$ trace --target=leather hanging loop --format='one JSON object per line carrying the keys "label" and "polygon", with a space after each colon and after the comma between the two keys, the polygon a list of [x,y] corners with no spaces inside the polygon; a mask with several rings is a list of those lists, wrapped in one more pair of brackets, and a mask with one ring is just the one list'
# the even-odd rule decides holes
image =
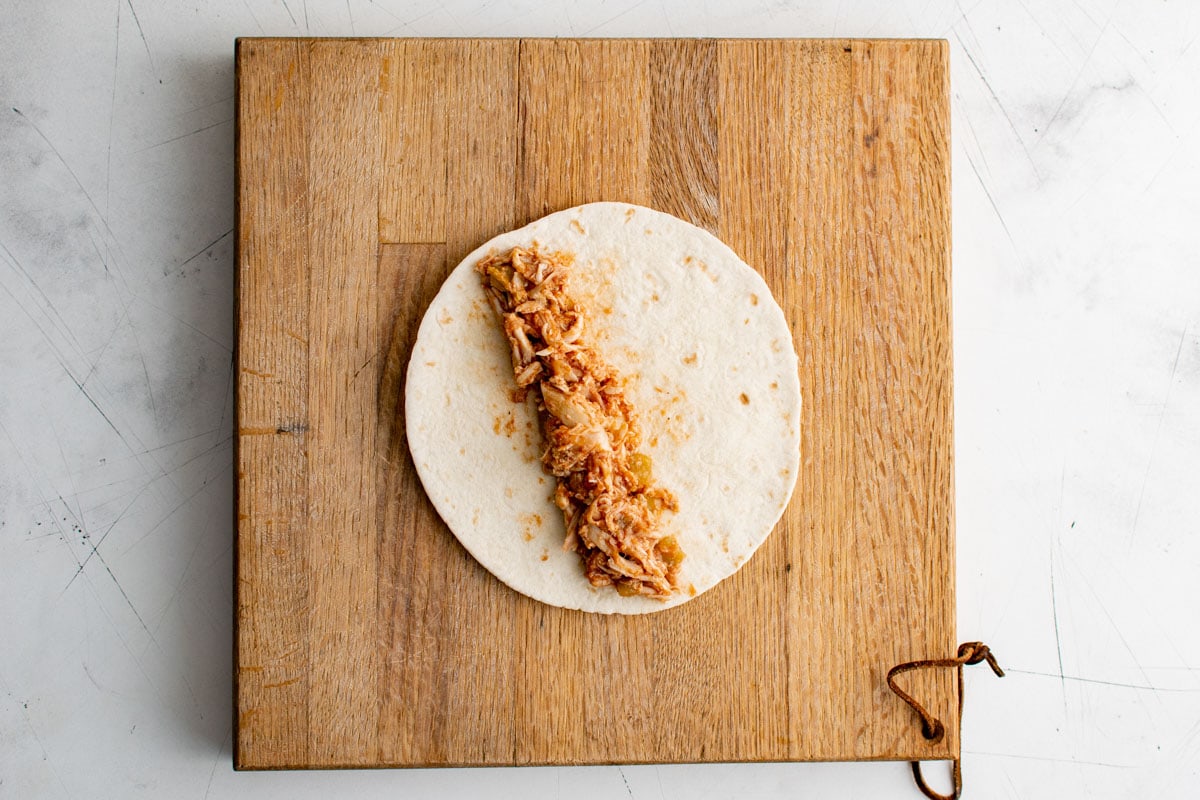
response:
{"label": "leather hanging loop", "polygon": [[[957,673],[958,693],[957,716],[961,724],[964,692],[963,675],[963,666],[986,662],[998,677],[1004,677],[1004,673],[988,646],[981,642],[967,642],[959,646],[955,658],[929,659],[902,663],[891,668],[887,674],[887,684],[892,691],[913,709],[920,719],[922,734],[932,745],[941,742],[945,734],[944,724],[930,713],[922,704],[898,686],[895,679],[898,675],[914,670],[930,668],[955,668]],[[952,795],[943,795],[930,788],[923,777],[919,760],[911,762],[914,779],[919,789],[931,800],[957,800],[961,793],[962,784],[960,759],[954,759],[952,768],[954,789]]]}

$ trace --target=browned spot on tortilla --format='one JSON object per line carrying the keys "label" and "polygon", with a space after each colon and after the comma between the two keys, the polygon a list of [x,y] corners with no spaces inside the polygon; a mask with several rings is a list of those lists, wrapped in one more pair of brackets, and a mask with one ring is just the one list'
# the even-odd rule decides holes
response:
{"label": "browned spot on tortilla", "polygon": [[682,360],[683,363],[689,365],[693,365],[697,363],[698,357],[698,353],[694,353],[683,357]]}
{"label": "browned spot on tortilla", "polygon": [[651,229],[647,228],[646,230],[645,228],[645,234],[648,235],[652,235],[653,231]]}
{"label": "browned spot on tortilla", "polygon": [[530,541],[535,538],[534,531],[542,526],[543,520],[541,516],[535,513],[526,513],[521,515],[518,519],[523,528],[523,537],[525,541]]}
{"label": "browned spot on tortilla", "polygon": [[660,298],[659,294],[655,292],[651,296],[651,301],[653,302],[657,302],[661,299]]}
{"label": "browned spot on tortilla", "polygon": [[686,408],[687,392],[681,388],[674,389],[655,386],[654,389],[657,394],[652,405],[646,411],[663,421],[650,436],[649,441],[651,447],[657,447],[660,434],[665,434],[677,443],[688,440],[691,436],[686,419],[681,415],[682,408]]}
{"label": "browned spot on tortilla", "polygon": [[545,478],[542,476],[538,476],[538,481],[539,485],[544,485],[545,483]]}
{"label": "browned spot on tortilla", "polygon": [[512,487],[505,487],[504,493],[506,498],[512,498],[514,491]]}
{"label": "browned spot on tortilla", "polygon": [[475,509],[473,513],[472,520],[472,525],[478,525],[479,521],[479,510]]}
{"label": "browned spot on tortilla", "polygon": [[776,381],[772,381],[770,385],[771,390],[776,390],[780,387],[778,387],[778,382]]}
{"label": "browned spot on tortilla", "polygon": [[438,317],[439,324],[446,325],[452,323],[454,320],[452,316],[447,308],[443,308]]}
{"label": "browned spot on tortilla", "polygon": [[544,562],[548,561],[549,557],[548,550],[544,549],[539,559]]}
{"label": "browned spot on tortilla", "polygon": [[739,398],[743,405],[748,405],[750,402],[750,400],[746,393],[742,392],[744,393],[740,393]]}
{"label": "browned spot on tortilla", "polygon": [[782,346],[779,339],[773,339],[771,343],[771,347],[772,351],[776,353],[781,352]]}
{"label": "browned spot on tortilla", "polygon": [[572,219],[570,223],[571,227],[581,234],[586,235],[586,231],[584,227],[578,219]]}
{"label": "browned spot on tortilla", "polygon": [[750,321],[750,319],[749,318],[745,318],[744,321],[744,325],[748,325]]}
{"label": "browned spot on tortilla", "polygon": [[514,434],[516,430],[516,422],[514,414],[510,411],[506,420],[505,420],[503,428],[505,435],[511,438]]}
{"label": "browned spot on tortilla", "polygon": [[436,361],[426,361],[424,365],[432,367],[436,366]]}
{"label": "browned spot on tortilla", "polygon": [[715,284],[718,280],[718,275],[710,269],[708,264],[702,260],[693,258],[691,255],[684,258],[684,265],[689,265],[693,263],[697,264],[702,272]]}
{"label": "browned spot on tortilla", "polygon": [[689,596],[694,597],[696,594],[696,590],[694,584],[689,584],[688,590]]}
{"label": "browned spot on tortilla", "polygon": [[750,298],[751,305],[756,306],[758,305],[759,299],[757,295],[751,292]]}
{"label": "browned spot on tortilla", "polygon": [[628,222],[633,217],[635,213],[635,209],[631,208],[626,210],[625,214],[626,222]]}
{"label": "browned spot on tortilla", "polygon": [[465,451],[465,447],[461,447],[459,452],[461,456],[462,455],[465,455],[466,449]]}

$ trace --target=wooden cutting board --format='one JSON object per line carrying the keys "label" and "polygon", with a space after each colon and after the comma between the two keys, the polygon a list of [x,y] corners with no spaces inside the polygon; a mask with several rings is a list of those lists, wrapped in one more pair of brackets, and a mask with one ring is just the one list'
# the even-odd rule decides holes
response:
{"label": "wooden cutting board", "polygon": [[[905,686],[947,723],[947,737],[935,746],[922,739],[912,711],[886,689],[884,673],[899,661],[953,654],[955,642],[950,296],[948,48],[943,41],[777,40],[368,40],[243,39],[238,42],[238,322],[237,766],[243,768],[951,758],[960,752],[953,674],[906,674]],[[440,522],[415,476],[404,437],[402,378],[417,323],[446,273],[479,242],[553,211],[595,200],[629,201],[667,211],[715,232],[766,278],[792,325],[804,389],[802,471],[792,502],[770,539],[737,575],[685,606],[646,617],[604,617],[548,607],[514,593],[478,566]]]}

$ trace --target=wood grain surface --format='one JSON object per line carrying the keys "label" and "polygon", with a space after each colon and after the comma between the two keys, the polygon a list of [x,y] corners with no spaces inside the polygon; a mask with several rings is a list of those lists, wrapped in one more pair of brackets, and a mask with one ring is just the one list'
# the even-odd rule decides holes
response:
{"label": "wood grain surface", "polygon": [[[954,653],[952,397],[951,389],[948,50],[942,41],[778,40],[351,40],[245,39],[238,42],[238,318],[237,767],[246,768],[948,758],[959,754],[953,675],[906,675],[902,680],[948,727],[937,746],[923,740],[910,710],[887,690],[883,675],[896,662]],[[775,532],[741,572],[694,601],[665,613],[607,618],[545,606],[512,592],[473,561],[439,520],[415,476],[404,437],[402,378],[417,324],[445,274],[481,241],[552,211],[599,199],[658,207],[713,231],[763,274],[792,324],[803,388],[802,471],[792,502]]]}

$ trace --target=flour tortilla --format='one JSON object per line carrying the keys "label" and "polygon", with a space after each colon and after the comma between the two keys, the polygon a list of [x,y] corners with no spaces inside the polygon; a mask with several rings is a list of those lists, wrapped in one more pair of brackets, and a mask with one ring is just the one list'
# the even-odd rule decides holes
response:
{"label": "flour tortilla", "polygon": [[[492,239],[468,255],[448,277],[423,318],[408,368],[405,403],[408,441],[420,479],[439,514],[466,549],[489,571],[514,590],[549,604],[591,612],[636,614],[659,611],[690,600],[738,570],[767,537],[786,506],[797,478],[800,452],[800,390],[795,352],[786,319],[761,277],[715,236],[678,218],[639,206],[605,202],[564,210]],[[555,479],[541,470],[542,439],[533,398],[516,405],[509,396],[514,387],[508,344],[473,267],[481,258],[516,246],[566,253],[575,257],[568,289],[586,312],[585,336],[629,382],[626,391],[640,418],[643,451],[651,455],[656,481],[676,494],[680,511],[664,517],[686,555],[680,574],[681,592],[666,601],[620,595],[611,587],[592,588],[584,577],[579,555],[561,549],[565,533],[561,511],[550,501]]]}

